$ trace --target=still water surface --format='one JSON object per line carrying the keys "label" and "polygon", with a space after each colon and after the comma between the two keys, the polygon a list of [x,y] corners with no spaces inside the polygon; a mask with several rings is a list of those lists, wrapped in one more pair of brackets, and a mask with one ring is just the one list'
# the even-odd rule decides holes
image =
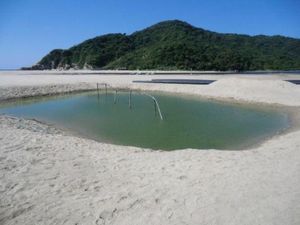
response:
{"label": "still water surface", "polygon": [[66,128],[79,135],[103,142],[110,143],[156,149],[169,150],[189,148],[206,149],[236,149],[248,147],[261,141],[288,127],[288,118],[287,114],[268,108],[223,103],[207,100],[202,100],[197,97],[169,95],[155,92],[151,93],[158,100],[164,120],[162,121],[155,110],[153,100],[147,96],[136,93],[132,93],[132,107],[129,109],[129,92],[118,92],[116,103],[114,103],[114,93],[102,93],[98,94],[96,92],[45,98],[37,98],[33,100],[20,101],[0,106],[0,113],[21,117],[32,118]]}

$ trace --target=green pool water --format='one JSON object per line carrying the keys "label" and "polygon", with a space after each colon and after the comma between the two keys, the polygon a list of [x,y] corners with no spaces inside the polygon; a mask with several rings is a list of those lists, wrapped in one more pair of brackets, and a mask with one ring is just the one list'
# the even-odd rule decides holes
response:
{"label": "green pool water", "polygon": [[256,144],[289,126],[287,114],[268,108],[221,103],[216,101],[202,100],[198,97],[179,96],[159,93],[151,93],[158,101],[164,120],[161,120],[156,110],[155,114],[154,102],[150,97],[132,92],[132,109],[129,108],[129,92],[118,92],[116,103],[114,103],[115,93],[100,93],[95,92],[81,94],[44,98],[38,98],[33,100],[19,101],[12,104],[1,104],[0,113],[19,117],[32,118],[65,128],[76,134],[103,142],[110,143],[156,149],[169,150],[190,148],[203,149],[240,149]]}

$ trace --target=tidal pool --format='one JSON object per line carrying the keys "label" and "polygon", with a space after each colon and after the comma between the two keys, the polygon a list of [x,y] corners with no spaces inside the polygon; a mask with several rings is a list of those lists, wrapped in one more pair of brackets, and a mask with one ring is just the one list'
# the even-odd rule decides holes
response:
{"label": "tidal pool", "polygon": [[77,94],[18,101],[0,106],[0,113],[19,117],[32,118],[59,126],[67,129],[75,134],[103,142],[129,146],[135,146],[154,149],[170,150],[190,148],[203,149],[242,149],[258,143],[271,136],[289,127],[288,115],[270,108],[253,106],[232,104],[200,99],[196,97],[166,94],[156,92],[150,93],[157,99],[163,116],[162,121],[155,109],[153,100],[148,96],[133,91],[131,101],[131,109],[129,105],[129,92],[118,92],[116,100],[114,92],[104,93],[91,92],[89,93]]}

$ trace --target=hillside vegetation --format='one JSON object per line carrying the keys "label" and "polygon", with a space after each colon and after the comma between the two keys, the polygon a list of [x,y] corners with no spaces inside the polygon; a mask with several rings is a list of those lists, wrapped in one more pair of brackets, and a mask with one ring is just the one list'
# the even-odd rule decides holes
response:
{"label": "hillside vegetation", "polygon": [[280,36],[253,36],[233,34],[223,34],[209,31],[199,28],[194,27],[185,22],[174,20],[162,22],[140,31],[134,33],[130,35],[122,34],[109,34],[93,38],[83,42],[66,50],[60,49],[53,50],[36,64],[28,69],[82,69],[86,68],[91,69],[128,69],[132,70],[139,69],[184,70],[267,70],[293,70],[300,69],[300,39],[291,38]]}

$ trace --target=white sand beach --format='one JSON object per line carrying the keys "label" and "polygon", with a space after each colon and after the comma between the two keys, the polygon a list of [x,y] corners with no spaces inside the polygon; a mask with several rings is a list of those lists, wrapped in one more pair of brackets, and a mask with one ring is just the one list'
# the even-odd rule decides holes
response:
{"label": "white sand beach", "polygon": [[[258,146],[243,151],[209,150],[188,149],[168,152],[106,144],[83,138],[73,136],[56,128],[36,121],[0,115],[0,224],[6,225],[19,224],[25,225],[40,224],[74,224],[161,225],[174,224],[241,225],[300,225],[300,131],[297,126],[285,133],[278,135]],[[97,83],[106,83],[113,87],[163,91],[190,94],[227,101],[261,104],[271,104],[280,107],[287,107],[297,115],[300,110],[300,87],[283,80],[289,79],[300,79],[300,76],[287,74],[265,75],[117,75],[98,75],[94,74],[82,75],[72,75],[72,71],[62,75],[61,72],[37,71],[2,71],[0,75],[0,101],[22,97],[95,89]],[[151,84],[132,83],[133,80],[149,80],[155,78],[216,79],[217,81],[209,85]],[[295,123],[300,123],[300,119],[295,118]]]}

